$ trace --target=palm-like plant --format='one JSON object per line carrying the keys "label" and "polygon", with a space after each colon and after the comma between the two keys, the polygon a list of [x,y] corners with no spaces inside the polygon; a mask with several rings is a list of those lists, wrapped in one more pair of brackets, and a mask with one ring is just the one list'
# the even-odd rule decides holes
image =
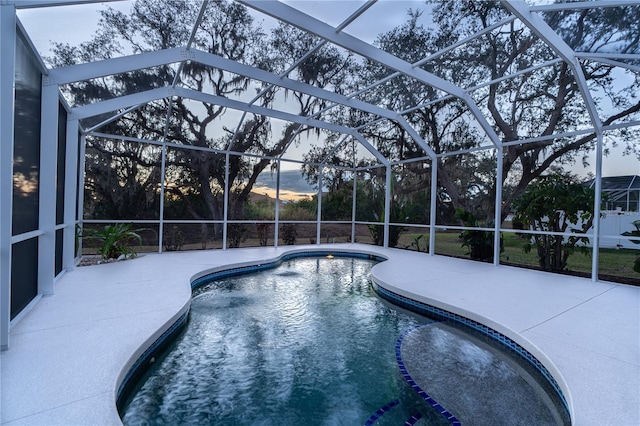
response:
{"label": "palm-like plant", "polygon": [[135,257],[137,253],[130,245],[132,240],[137,240],[140,245],[142,242],[142,238],[138,233],[144,229],[131,229],[132,224],[127,224],[120,223],[113,225],[107,225],[102,229],[86,229],[83,233],[82,238],[90,241],[99,243],[98,253],[105,259],[117,259],[124,255],[124,257]]}

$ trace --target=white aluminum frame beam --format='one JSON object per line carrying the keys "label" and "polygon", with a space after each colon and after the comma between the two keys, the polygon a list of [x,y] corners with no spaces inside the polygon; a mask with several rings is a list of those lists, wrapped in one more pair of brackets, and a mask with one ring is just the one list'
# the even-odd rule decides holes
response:
{"label": "white aluminum frame beam", "polygon": [[[469,94],[474,91],[492,84],[511,79],[519,75],[526,74],[545,67],[553,65],[560,62],[565,62],[560,57],[552,60],[506,75],[489,81],[484,82],[475,86],[470,87],[463,89]],[[454,98],[454,95],[448,95],[443,97],[425,102],[406,109],[399,112],[400,115],[404,115],[416,110],[441,102]]]}
{"label": "white aluminum frame beam", "polygon": [[[279,78],[285,78],[297,67],[314,53],[327,43],[327,40],[322,40],[309,50],[301,57],[292,64],[283,72],[279,74]],[[340,32],[378,1],[376,0],[369,0],[343,21],[336,29],[336,31]],[[274,84],[270,83],[255,96],[248,104],[253,104],[274,88]],[[235,141],[239,131],[247,114],[243,114],[239,121],[235,131],[229,143],[228,149],[230,149]],[[299,133],[298,130],[295,135],[283,150],[283,154],[287,150],[290,144]],[[317,112],[314,117],[320,115]]]}
{"label": "white aluminum frame beam", "polygon": [[499,144],[499,138],[474,101],[464,90],[444,79],[430,73],[381,49],[375,47],[363,41],[343,32],[338,33],[335,28],[308,15],[294,8],[279,2],[271,0],[237,0],[238,2],[267,15],[316,35],[348,50],[406,75],[433,87],[455,96],[463,100],[482,128],[496,146]]}
{"label": "white aluminum frame beam", "polygon": [[589,55],[577,54],[578,57],[594,62],[600,62],[600,63],[617,67],[632,70],[630,71],[640,72],[640,66],[635,65],[622,62],[601,57],[594,55]]}
{"label": "white aluminum frame beam", "polygon": [[[146,139],[120,135],[95,132],[91,132],[86,134],[94,137],[112,140],[120,140],[160,146],[165,145],[169,148],[192,150],[206,152],[230,154],[230,155],[243,156],[262,159],[268,159],[272,161],[280,161],[297,164],[307,164],[315,166],[323,164],[319,162],[310,162],[306,163],[302,160],[282,158],[278,156],[263,155],[218,148],[214,148],[180,144],[171,142],[164,142],[156,140]],[[332,165],[331,167],[342,170],[354,171],[352,167]],[[366,167],[365,169],[383,167],[383,164]]]}
{"label": "white aluminum frame beam", "polygon": [[279,234],[280,212],[279,208],[280,204],[280,192],[281,164],[281,160],[277,159],[276,162],[277,167],[276,180],[276,196],[274,220],[274,232],[273,236],[274,240],[274,248],[277,248],[279,244]]}
{"label": "white aluminum frame beam", "polygon": [[[76,219],[82,227],[84,216],[84,193],[85,181],[86,159],[86,134],[81,132],[78,143],[79,147],[78,164],[78,182],[77,197],[78,199],[77,204]],[[79,252],[82,253],[82,238],[78,239]],[[67,116],[70,117],[71,113]]]}
{"label": "white aluminum frame beam", "polygon": [[328,159],[348,140],[349,136],[345,134],[336,144],[323,158],[320,162],[320,164],[325,165]]}
{"label": "white aluminum frame beam", "polygon": [[[164,233],[164,212],[165,190],[166,156],[166,146],[164,143],[161,148],[161,176],[160,195],[159,218],[158,241],[158,253],[162,252]],[[189,51],[194,40],[198,29],[200,25],[209,2],[209,0],[204,0],[201,5],[200,10],[191,31],[189,39],[186,46],[186,50]],[[167,141],[171,117],[173,112],[173,102],[169,102],[165,118],[165,126],[164,130],[163,141]],[[178,83],[186,61],[184,60],[179,64],[170,87],[175,88]]]}
{"label": "white aluminum frame beam", "polygon": [[501,0],[505,8],[516,16],[535,34],[542,40],[568,64],[578,85],[595,130],[596,136],[596,167],[595,190],[593,231],[592,281],[596,282],[598,278],[600,228],[601,196],[602,186],[601,182],[602,172],[603,140],[602,124],[594,100],[588,87],[582,67],[576,54],[564,40],[554,31],[538,13],[532,12],[528,5],[522,0]]}
{"label": "white aluminum frame beam", "polygon": [[127,95],[98,102],[72,108],[73,117],[80,120],[106,113],[117,111],[135,106],[170,97],[175,95],[175,90],[168,87],[159,88]]}
{"label": "white aluminum frame beam", "polygon": [[124,0],[5,0],[10,4],[14,4],[17,9],[21,9],[40,8],[45,7],[68,6],[87,4],[98,3],[102,3],[122,1]]}
{"label": "white aluminum frame beam", "polygon": [[[354,99],[302,82],[277,75],[273,73],[196,49],[190,49],[181,47],[98,61],[91,63],[75,65],[53,69],[49,70],[49,79],[59,85],[81,81],[153,67],[177,63],[188,59],[197,63],[237,74],[249,78],[285,88],[373,114],[395,121],[401,118],[398,113],[381,107]],[[181,88],[175,87],[176,91]]]}
{"label": "white aluminum frame beam", "polygon": [[28,44],[29,48],[34,54],[34,58],[37,62],[39,68],[43,75],[48,75],[48,69],[43,60],[41,56],[37,53],[38,51],[33,43],[26,30],[19,19],[17,17],[17,27],[18,31],[22,34],[24,41]]}
{"label": "white aluminum frame beam", "polygon": [[335,28],[296,9],[281,2],[270,0],[236,0],[241,4],[284,22],[316,35],[346,49],[407,75],[417,78],[427,84],[449,93],[462,97],[464,94],[459,87],[439,77],[420,69],[416,69],[413,65],[344,32],[337,32]]}
{"label": "white aluminum frame beam", "polygon": [[[418,135],[402,116],[393,111],[360,101],[304,83],[279,76],[275,74],[196,49],[187,51],[183,48],[175,48],[161,51],[105,60],[92,63],[69,66],[50,70],[49,79],[58,84],[68,84],[74,82],[156,66],[178,62],[185,57],[200,64],[213,67],[279,86],[384,117],[397,122],[410,134]],[[200,93],[183,87],[167,87],[128,95],[74,108],[74,115],[81,119],[97,115],[101,112],[109,112],[130,107],[171,96],[178,96],[181,91],[187,90],[195,94]],[[249,112],[256,108],[266,112],[267,108],[246,104],[239,108],[240,102],[213,95],[205,95],[214,97],[218,100],[210,103]],[[419,136],[416,142],[430,156],[436,155]],[[336,130],[318,125],[313,126],[344,133],[344,130]],[[295,121],[292,114],[288,114],[289,118],[281,118],[289,121]],[[169,94],[155,96],[153,92]],[[235,102],[234,106],[228,106],[227,102]],[[279,118],[278,115],[260,114]],[[376,149],[369,144],[367,150]],[[106,105],[110,105],[110,109],[104,110]],[[197,99],[190,96],[184,96],[193,99]],[[138,99],[132,103],[131,99]],[[310,117],[307,121],[314,121]],[[316,119],[317,124],[322,122]]]}
{"label": "white aluminum frame beam", "polygon": [[322,191],[324,183],[323,182],[324,166],[322,165],[318,167],[318,175],[317,179],[318,183],[317,196],[317,204],[316,227],[316,245],[319,245],[321,241],[321,229],[322,207],[322,198],[323,191]]}
{"label": "white aluminum frame beam", "polygon": [[534,5],[530,6],[530,11],[554,11],[573,10],[614,7],[638,5],[640,3],[636,0],[591,0],[593,1],[571,2],[566,2],[543,5]]}
{"label": "white aluminum frame beam", "polygon": [[44,160],[40,162],[39,177],[39,229],[42,233],[38,239],[38,293],[44,295],[51,295],[54,291],[53,287],[55,266],[55,257],[56,195],[57,157],[58,135],[59,101],[59,91],[57,85],[49,83],[44,76],[42,86],[41,111],[40,158]]}
{"label": "white aluminum frame beam", "polygon": [[[436,58],[454,49],[474,40],[491,31],[509,23],[515,19],[515,16],[510,16],[480,31],[460,40],[455,43],[437,51],[422,59],[411,64],[415,67],[423,65],[427,62]],[[351,98],[357,96],[370,90],[375,87],[401,75],[401,72],[396,71],[364,88],[358,90],[346,96]],[[436,100],[437,102],[447,97]]]}
{"label": "white aluminum frame beam", "polygon": [[16,26],[17,20],[14,5],[0,4],[0,350],[8,350],[10,342],[11,295],[11,254],[13,182],[14,130],[14,88],[15,70]]}
{"label": "white aluminum frame beam", "polygon": [[325,122],[285,112],[254,105],[249,105],[242,102],[219,96],[179,87],[174,88],[166,87],[137,93],[82,106],[73,108],[72,113],[74,118],[81,119],[125,108],[142,103],[145,103],[174,96],[178,96],[237,110],[270,117],[282,120],[319,128],[353,136],[383,164],[387,164],[388,160],[378,151],[360,134],[355,130],[348,127]]}
{"label": "white aluminum frame beam", "polygon": [[192,50],[194,56],[192,60],[198,63],[227,71],[276,86],[305,94],[376,115],[395,121],[400,117],[399,114],[391,110],[361,101],[305,83],[275,74],[264,70],[230,60],[222,57],[198,50]]}
{"label": "white aluminum frame beam", "polygon": [[[200,25],[204,16],[205,11],[208,6],[209,0],[204,0],[201,5],[199,13],[193,26],[190,35],[189,39],[185,48],[187,52],[190,50]],[[186,60],[183,60],[180,64],[177,70],[172,83],[170,87],[175,87],[178,83],[180,79],[180,75],[183,69]],[[168,113],[168,118],[170,113]]]}
{"label": "white aluminum frame beam", "polygon": [[76,203],[78,198],[79,192],[83,192],[82,188],[77,187],[79,168],[80,136],[79,129],[79,123],[77,119],[70,119],[68,114],[67,125],[65,163],[64,209],[64,223],[65,227],[63,233],[63,269],[69,271],[75,268],[76,223]]}
{"label": "white aluminum frame beam", "polygon": [[513,16],[509,16],[467,37],[461,39],[456,42],[429,55],[421,60],[414,63],[413,66],[419,66],[424,64],[429,61],[439,57],[448,52],[454,49],[472,41],[496,29],[508,24],[516,18]]}
{"label": "white aluminum frame beam", "polygon": [[91,127],[83,130],[83,133],[89,133],[101,128],[110,123],[117,120],[122,117],[142,107],[144,104],[138,104],[140,105],[133,106],[122,111]]}
{"label": "white aluminum frame beam", "polygon": [[[281,78],[285,78],[304,61],[324,45],[328,42],[323,40],[307,51],[305,54],[292,64],[283,72],[278,75]],[[359,8],[337,27],[337,31],[341,31],[374,4],[378,0],[370,0]],[[251,105],[255,103],[276,86],[274,84],[270,83],[257,94],[249,103]],[[246,116],[246,113],[241,116],[233,135],[229,143],[228,149],[231,149],[235,141]],[[295,134],[284,149],[283,153],[287,150],[290,144],[299,133],[297,130]]]}
{"label": "white aluminum frame beam", "polygon": [[189,51],[184,47],[178,47],[161,50],[141,53],[139,54],[107,59],[88,63],[79,64],[50,69],[48,76],[56,84],[61,85],[129,72],[142,69],[172,64],[191,59]]}
{"label": "white aluminum frame beam", "polygon": [[570,67],[583,97],[588,111],[595,128],[599,133],[602,124],[599,118],[595,104],[588,87],[585,76],[576,54],[566,43],[546,22],[538,13],[532,13],[527,3],[523,0],[500,0],[505,8],[516,16],[525,25],[563,59]]}
{"label": "white aluminum frame beam", "polygon": [[599,58],[627,60],[640,60],[640,54],[628,53],[620,53],[598,52],[596,53],[592,52],[575,51],[575,56],[588,59],[595,58]]}
{"label": "white aluminum frame beam", "polygon": [[385,200],[384,204],[383,239],[383,248],[389,248],[390,225],[391,219],[391,198],[392,200],[391,187],[392,169],[390,165],[387,165],[385,171]]}

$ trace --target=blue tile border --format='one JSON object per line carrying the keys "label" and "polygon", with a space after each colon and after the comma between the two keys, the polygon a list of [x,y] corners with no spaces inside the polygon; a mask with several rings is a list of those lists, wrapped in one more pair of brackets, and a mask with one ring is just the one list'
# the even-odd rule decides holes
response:
{"label": "blue tile border", "polygon": [[501,344],[530,365],[542,375],[555,392],[562,403],[568,417],[571,418],[570,413],[566,399],[560,387],[555,379],[543,364],[532,354],[527,350],[507,336],[483,324],[468,318],[425,303],[414,300],[390,291],[374,282],[373,287],[377,294],[384,299],[392,303],[414,312],[427,316],[441,320],[451,320],[458,324],[468,327]]}
{"label": "blue tile border", "polygon": [[311,251],[285,254],[277,260],[270,262],[225,269],[207,274],[191,282],[191,286],[192,290],[196,289],[214,280],[250,273],[273,268],[288,260],[296,258],[322,257],[330,255],[334,257],[347,258],[359,258],[373,260],[380,262],[387,260],[386,258],[380,256],[354,252],[323,250]]}
{"label": "blue tile border", "polygon": [[387,412],[400,403],[400,401],[398,400],[394,400],[379,409],[373,414],[370,417],[365,423],[364,425],[367,426],[371,426],[381,417]]}
{"label": "blue tile border", "polygon": [[413,414],[405,423],[405,426],[413,426],[422,418],[422,414],[418,412],[418,413]]}
{"label": "blue tile border", "polygon": [[[416,383],[408,372],[405,365],[403,358],[402,359],[401,346],[404,338],[413,332],[418,328],[439,322],[442,320],[434,320],[410,329],[404,332],[396,341],[395,350],[396,358],[401,374],[416,393],[428,404],[441,414],[451,425],[460,426],[461,422],[451,413],[443,407]],[[417,418],[414,422],[408,424],[414,424],[418,420]]]}

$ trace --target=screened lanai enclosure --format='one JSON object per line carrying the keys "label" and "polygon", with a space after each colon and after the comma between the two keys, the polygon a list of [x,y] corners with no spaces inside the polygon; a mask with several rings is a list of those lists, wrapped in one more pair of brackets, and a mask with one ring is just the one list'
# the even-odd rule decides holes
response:
{"label": "screened lanai enclosure", "polygon": [[[640,211],[640,176],[636,175],[628,176],[602,177],[602,191],[606,196],[606,209],[622,212],[636,212]],[[590,184],[593,185],[595,182],[591,180]]]}
{"label": "screened lanai enclosure", "polygon": [[[7,348],[9,327],[44,295],[53,294],[55,279],[76,266],[83,255],[96,253],[96,245],[85,236],[108,225],[132,226],[143,241],[129,241],[138,252],[357,242],[490,262],[581,274],[593,278],[637,283],[640,241],[633,224],[638,218],[629,211],[619,228],[603,227],[610,195],[603,187],[603,176],[640,175],[640,1],[453,0],[401,1],[170,1],[2,0],[0,78],[1,192],[0,213],[2,346]],[[616,247],[622,238],[630,248]]]}

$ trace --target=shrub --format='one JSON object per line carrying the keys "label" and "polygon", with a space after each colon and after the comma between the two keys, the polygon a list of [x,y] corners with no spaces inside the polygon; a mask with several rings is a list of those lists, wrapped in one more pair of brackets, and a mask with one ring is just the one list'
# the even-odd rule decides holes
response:
{"label": "shrub", "polygon": [[[383,246],[384,242],[384,225],[368,225],[368,229],[374,244],[378,246]],[[389,238],[388,247],[397,247],[401,235],[407,228],[400,226],[389,226]],[[384,212],[380,215],[373,211],[374,218],[380,222],[384,222]],[[398,210],[397,203],[392,203],[392,219],[399,216],[397,214],[393,214]]]}
{"label": "shrub", "polygon": [[[424,234],[420,234],[416,236],[413,236],[413,240],[410,245],[406,246],[405,247],[405,248],[414,250],[420,252],[425,252],[425,253],[429,251],[429,242],[427,238]],[[423,240],[424,242],[424,248],[421,243]]]}
{"label": "shrub", "polygon": [[[368,229],[374,244],[378,246],[383,246],[384,240],[384,225],[368,225]],[[389,247],[397,247],[400,237],[402,233],[406,228],[398,226],[389,226]]]}
{"label": "shrub", "polygon": [[227,246],[230,248],[238,248],[242,242],[246,241],[246,235],[248,231],[247,227],[241,223],[229,223],[227,226]]}
{"label": "shrub", "polygon": [[268,237],[270,233],[271,224],[267,223],[263,223],[259,222],[254,226],[256,226],[256,230],[259,241],[260,246],[266,246],[268,243]]}
{"label": "shrub", "polygon": [[180,251],[184,242],[184,237],[182,232],[179,226],[175,225],[168,229],[164,233],[163,239],[165,251]]}
{"label": "shrub", "polygon": [[137,254],[135,250],[128,245],[135,239],[141,246],[142,238],[138,233],[145,229],[131,229],[132,224],[126,224],[120,223],[113,225],[107,225],[102,229],[85,229],[81,237],[90,241],[94,241],[99,244],[98,253],[105,259],[117,259],[122,256],[127,257],[135,257]]}
{"label": "shrub", "polygon": [[[494,246],[494,237],[492,232],[481,230],[465,230],[459,235],[463,242],[462,246],[469,249],[468,255],[474,260],[484,261],[489,262],[493,262]],[[459,220],[463,222],[464,226],[469,227],[479,227],[478,218],[473,213],[460,209],[456,209],[455,217]],[[502,237],[500,247],[502,253],[503,249]]]}
{"label": "shrub", "polygon": [[[528,228],[538,231],[562,233],[568,231],[584,233],[592,226],[595,194],[593,189],[576,182],[573,177],[557,174],[542,177],[530,184],[526,191],[514,201],[513,206],[515,213],[514,220],[523,222]],[[586,236],[573,236],[566,237],[559,235],[537,234],[531,237],[531,242],[524,245],[524,251],[528,252],[535,246],[538,256],[539,264],[542,269],[550,271],[560,271],[566,269],[568,257],[577,250],[585,254],[589,253],[586,246],[589,240]]]}
{"label": "shrub", "polygon": [[286,223],[283,224],[281,229],[283,242],[288,245],[292,245],[295,244],[297,236],[297,230],[295,224]]}

